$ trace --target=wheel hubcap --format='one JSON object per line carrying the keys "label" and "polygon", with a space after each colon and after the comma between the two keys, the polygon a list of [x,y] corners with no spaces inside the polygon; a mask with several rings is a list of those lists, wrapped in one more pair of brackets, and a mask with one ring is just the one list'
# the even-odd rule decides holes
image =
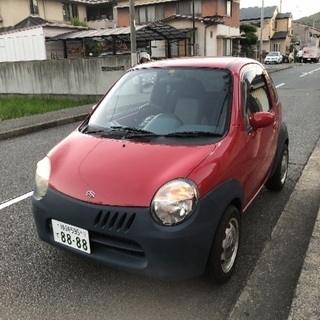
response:
{"label": "wheel hubcap", "polygon": [[284,184],[286,180],[288,169],[288,151],[286,150],[283,155],[281,165],[281,184]]}
{"label": "wheel hubcap", "polygon": [[239,243],[239,224],[237,220],[238,219],[232,218],[229,222],[227,226],[225,231],[225,235],[224,239],[222,243],[221,262],[222,271],[226,273],[230,271],[234,264],[237,254]]}

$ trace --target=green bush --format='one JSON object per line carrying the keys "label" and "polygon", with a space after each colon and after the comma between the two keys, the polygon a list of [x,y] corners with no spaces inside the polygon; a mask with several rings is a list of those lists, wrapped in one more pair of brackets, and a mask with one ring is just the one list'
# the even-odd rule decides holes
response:
{"label": "green bush", "polygon": [[71,19],[71,25],[75,26],[79,26],[88,27],[87,23],[79,20],[79,18],[74,17],[72,18]]}

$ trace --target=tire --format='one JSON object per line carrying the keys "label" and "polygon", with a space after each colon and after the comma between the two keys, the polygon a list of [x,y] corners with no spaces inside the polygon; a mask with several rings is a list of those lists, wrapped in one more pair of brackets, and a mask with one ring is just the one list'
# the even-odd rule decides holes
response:
{"label": "tire", "polygon": [[277,165],[276,169],[274,173],[268,180],[265,185],[268,190],[272,191],[278,191],[282,190],[285,184],[287,177],[288,173],[289,155],[288,145],[284,144],[281,154],[281,156]]}
{"label": "tire", "polygon": [[229,280],[235,268],[240,242],[240,214],[236,206],[230,205],[225,211],[218,225],[207,264],[207,274],[212,282],[218,284],[222,284]]}

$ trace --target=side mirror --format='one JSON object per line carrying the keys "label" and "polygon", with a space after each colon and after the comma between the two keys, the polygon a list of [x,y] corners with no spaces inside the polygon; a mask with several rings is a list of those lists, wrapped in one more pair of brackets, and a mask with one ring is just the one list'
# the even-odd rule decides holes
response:
{"label": "side mirror", "polygon": [[257,112],[250,115],[249,122],[250,126],[255,130],[258,130],[256,129],[267,127],[274,123],[274,114],[273,114],[269,112]]}

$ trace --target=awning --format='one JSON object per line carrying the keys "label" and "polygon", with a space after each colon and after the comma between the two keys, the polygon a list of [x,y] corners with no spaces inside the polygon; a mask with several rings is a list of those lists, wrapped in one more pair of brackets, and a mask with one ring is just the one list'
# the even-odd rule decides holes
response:
{"label": "awning", "polygon": [[[145,25],[136,26],[136,37],[137,41],[167,40],[182,40],[188,38],[185,34],[179,30],[169,25],[157,22],[156,22]],[[53,37],[46,41],[69,40],[91,38],[120,38],[123,40],[127,39],[130,40],[130,27],[124,27],[122,28],[114,28],[106,29],[90,30],[78,31],[67,33]]]}
{"label": "awning", "polygon": [[224,35],[220,34],[215,37],[218,39],[243,39],[246,38],[242,35]]}

